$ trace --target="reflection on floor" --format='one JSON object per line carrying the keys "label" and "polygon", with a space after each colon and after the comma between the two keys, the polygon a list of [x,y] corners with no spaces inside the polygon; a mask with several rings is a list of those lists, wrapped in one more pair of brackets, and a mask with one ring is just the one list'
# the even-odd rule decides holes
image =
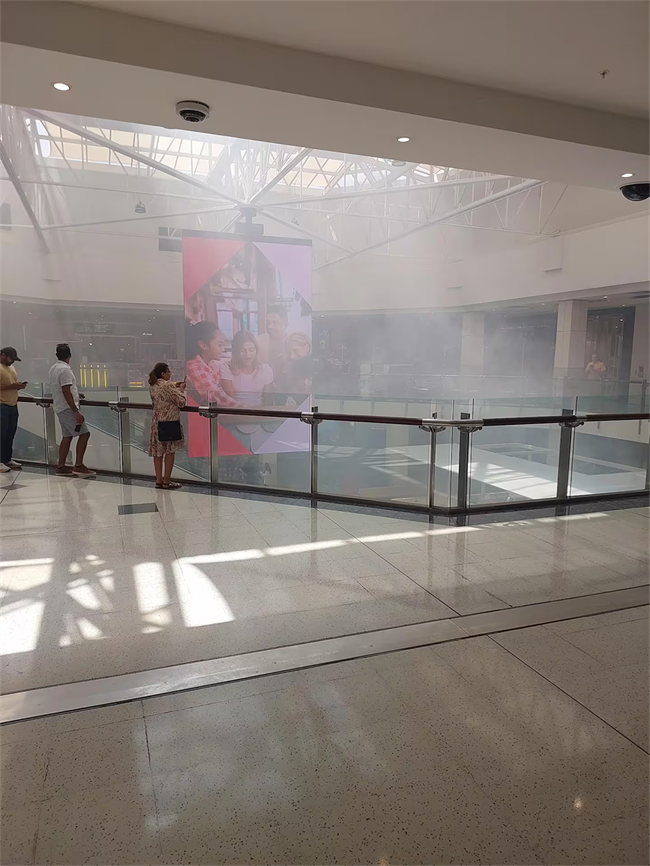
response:
{"label": "reflection on floor", "polygon": [[646,607],[392,654],[5,726],[2,730],[3,863],[348,864],[648,864],[648,611]]}
{"label": "reflection on floor", "polygon": [[[565,517],[539,517],[535,511],[508,515],[503,520],[458,526],[443,518],[430,525],[418,515],[382,513],[332,507],[312,508],[300,502],[183,491],[157,491],[150,485],[126,485],[108,480],[67,479],[24,469],[20,476],[1,479],[0,638],[2,689],[7,692],[158,667],[369,630],[635,586],[648,582],[648,507],[571,514]],[[124,505],[156,503],[155,513],[119,513]]]}

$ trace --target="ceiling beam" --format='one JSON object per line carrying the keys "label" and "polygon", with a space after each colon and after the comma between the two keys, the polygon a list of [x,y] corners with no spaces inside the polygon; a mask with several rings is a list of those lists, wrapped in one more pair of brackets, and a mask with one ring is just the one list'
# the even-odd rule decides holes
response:
{"label": "ceiling beam", "polygon": [[312,148],[305,147],[288,160],[276,176],[267,183],[250,198],[248,203],[251,205],[258,201],[271,189],[275,186],[291,171],[295,168],[312,152]]}
{"label": "ceiling beam", "polygon": [[[465,214],[507,198],[528,191],[545,183],[545,181],[529,180],[502,191],[491,194],[483,198],[434,217],[393,237],[389,237],[362,249],[354,251],[346,257],[351,258],[385,246],[394,243],[439,223],[445,222],[458,216]],[[320,270],[342,260],[338,259],[323,265]]]}
{"label": "ceiling beam", "polygon": [[11,161],[3,142],[0,139],[0,159],[20,199],[45,253],[50,253],[51,251],[46,240],[41,226]]}
{"label": "ceiling beam", "polygon": [[[22,179],[22,185],[38,185],[68,188],[90,191],[117,193],[131,195],[140,197],[145,196],[163,198],[175,198],[194,201],[197,202],[220,201],[221,199],[214,196],[204,196],[198,197],[194,195],[165,192],[161,192],[153,190],[142,190],[117,187],[104,187],[50,180],[30,180]],[[0,180],[7,180],[10,178],[0,178]]]}
{"label": "ceiling beam", "polygon": [[239,206],[245,206],[245,202],[230,195],[214,188],[191,175],[185,174],[129,147],[118,144],[103,136],[91,132],[85,128],[61,119],[33,109],[24,109],[25,113],[34,118],[60,127],[102,146],[107,147],[117,153],[141,163],[183,182],[194,186]]}
{"label": "ceiling beam", "polygon": [[329,245],[346,254],[346,257],[350,255],[350,250],[335,242],[301,227],[294,223],[288,222],[278,217],[274,214],[266,212],[261,212],[262,216],[279,224],[301,233],[311,238]]}
{"label": "ceiling beam", "polygon": [[[304,197],[281,203],[272,203],[264,204],[264,208],[296,206],[305,203],[325,202],[371,196],[383,195],[458,186],[503,180],[509,180],[510,176],[500,175],[491,175],[481,177],[461,178],[436,182],[417,184],[399,187],[375,188],[371,189]],[[408,169],[404,166],[402,172]]]}
{"label": "ceiling beam", "polygon": [[209,214],[223,212],[231,212],[237,209],[232,206],[223,206],[221,207],[213,207],[166,214],[152,214],[144,216],[118,218],[88,222],[76,223],[57,224],[45,226],[44,229],[49,231],[54,230],[61,230],[114,224],[152,220],[169,220],[180,217]]}

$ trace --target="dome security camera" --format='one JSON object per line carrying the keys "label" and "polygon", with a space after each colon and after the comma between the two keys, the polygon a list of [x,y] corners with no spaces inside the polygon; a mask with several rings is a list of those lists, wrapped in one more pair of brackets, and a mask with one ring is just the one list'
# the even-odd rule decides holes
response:
{"label": "dome security camera", "polygon": [[210,107],[206,104],[202,102],[191,100],[186,101],[182,101],[176,104],[176,113],[185,121],[189,123],[201,123],[209,117],[210,113]]}
{"label": "dome security camera", "polygon": [[645,201],[650,198],[650,183],[646,182],[640,183],[627,183],[621,186],[620,190],[622,194],[628,201],[635,202],[640,202]]}

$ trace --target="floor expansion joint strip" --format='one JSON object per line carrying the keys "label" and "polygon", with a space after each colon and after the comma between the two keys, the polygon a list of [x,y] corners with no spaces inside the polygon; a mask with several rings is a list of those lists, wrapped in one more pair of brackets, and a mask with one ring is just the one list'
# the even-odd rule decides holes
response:
{"label": "floor expansion joint strip", "polygon": [[225,683],[425,646],[642,606],[650,604],[650,586],[636,587],[494,611],[408,625],[202,661],[6,694],[0,697],[0,725],[38,717],[104,706]]}

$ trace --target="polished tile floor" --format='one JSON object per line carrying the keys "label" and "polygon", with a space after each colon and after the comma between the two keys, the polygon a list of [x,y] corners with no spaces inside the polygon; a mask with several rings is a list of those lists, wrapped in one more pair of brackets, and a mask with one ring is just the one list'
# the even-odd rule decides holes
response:
{"label": "polished tile floor", "polygon": [[643,506],[614,510],[571,510],[571,514],[545,516],[535,511],[472,519],[468,526],[438,517],[433,524],[416,515],[329,506],[316,509],[296,500],[263,499],[238,495],[210,495],[190,489],[173,493],[156,490],[149,484],[121,484],[109,479],[68,479],[26,469],[0,478],[0,667],[2,691],[9,692],[148,669],[342,635],[636,586],[648,583],[648,508]]}
{"label": "polished tile floor", "polygon": [[3,864],[348,864],[648,864],[648,611],[645,607],[396,653],[4,726],[0,731]]}

